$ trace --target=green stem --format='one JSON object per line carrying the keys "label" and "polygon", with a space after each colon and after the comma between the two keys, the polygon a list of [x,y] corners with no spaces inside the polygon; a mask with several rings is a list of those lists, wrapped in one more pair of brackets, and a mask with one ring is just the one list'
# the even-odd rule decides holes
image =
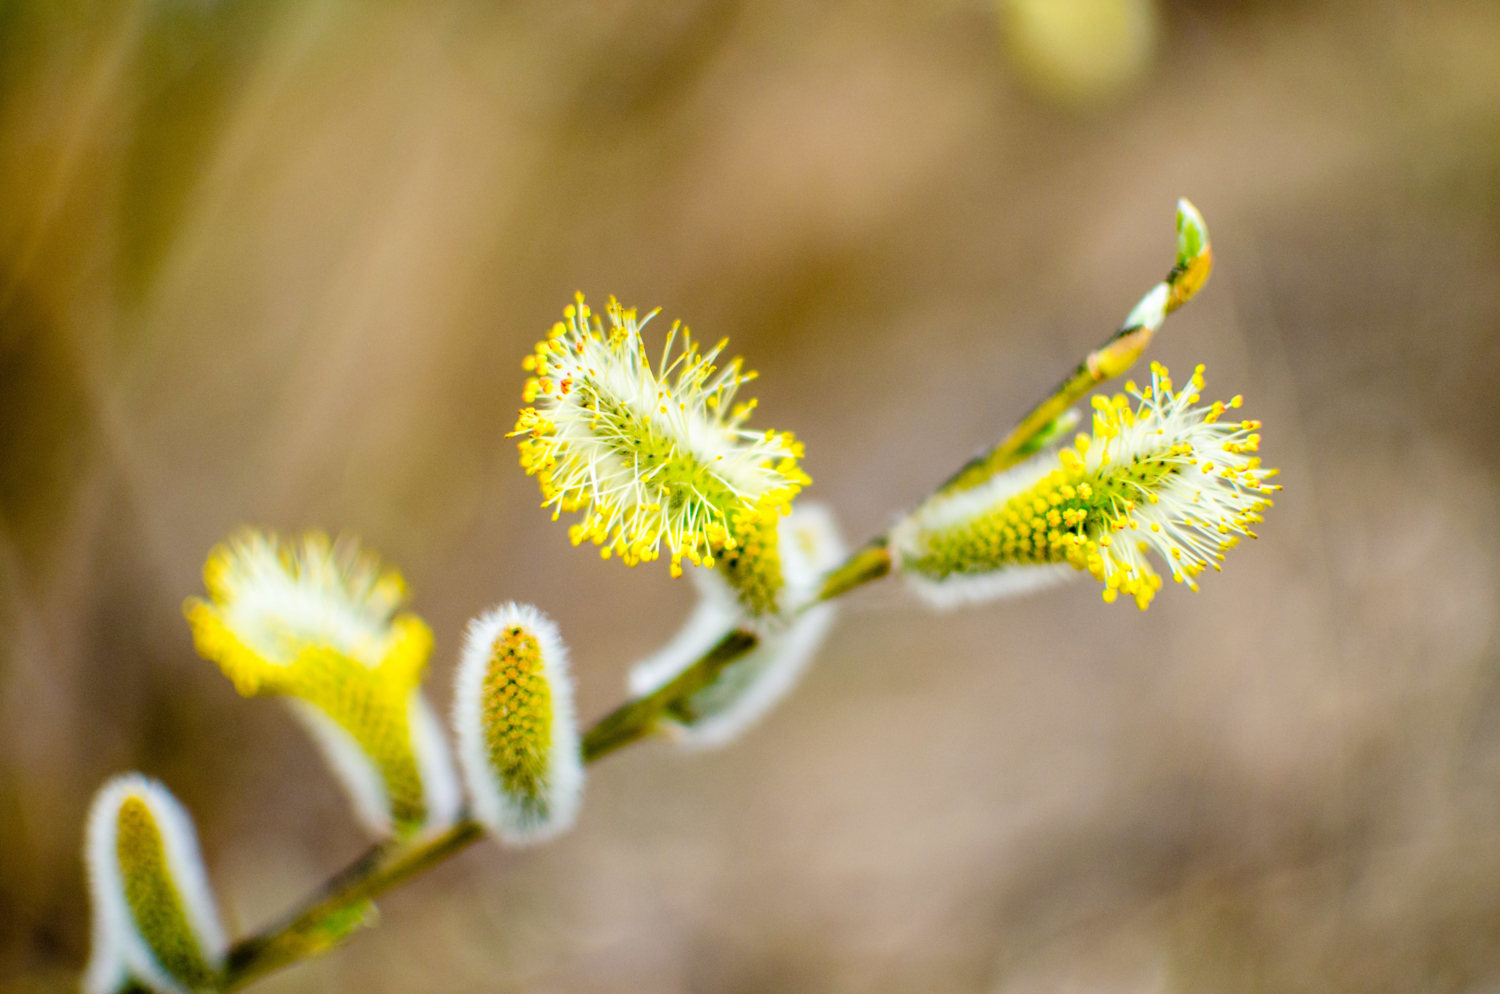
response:
{"label": "green stem", "polygon": [[753,649],[759,640],[753,633],[737,629],[728,634],[702,657],[671,681],[647,696],[628,702],[597,722],[583,737],[582,751],[585,763],[593,762],[652,733],[659,718],[676,704],[710,684],[724,668]]}
{"label": "green stem", "polygon": [[436,837],[398,843],[379,843],[321,886],[302,908],[274,927],[236,943],[228,953],[223,991],[236,990],[269,973],[332,948],[357,927],[370,910],[369,902],[389,889],[457,853],[482,836],[484,830],[476,823],[465,818]]}
{"label": "green stem", "polygon": [[871,540],[849,557],[843,564],[826,575],[817,600],[822,601],[832,600],[864,584],[883,577],[889,573],[892,565],[885,535],[881,535]]}

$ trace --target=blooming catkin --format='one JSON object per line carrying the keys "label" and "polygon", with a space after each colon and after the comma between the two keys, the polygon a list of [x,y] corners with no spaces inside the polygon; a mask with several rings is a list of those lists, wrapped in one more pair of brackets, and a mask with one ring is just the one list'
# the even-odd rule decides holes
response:
{"label": "blooming catkin", "polygon": [[757,402],[735,400],[740,387],[754,378],[736,358],[720,369],[714,365],[726,342],[704,353],[685,327],[674,323],[655,369],[647,357],[636,312],[609,299],[607,329],[580,296],[523,364],[532,375],[525,385],[523,408],[513,434],[520,435],[521,464],[540,484],[544,507],[583,515],[569,530],[575,545],[588,540],[629,565],[656,559],[665,544],[674,576],[681,575],[683,560],[711,567],[719,562],[747,610],[758,614],[776,611],[782,580],[775,554],[777,520],[809,480],[797,465],[803,449],[790,433],[748,431],[744,426]]}
{"label": "blooming catkin", "polygon": [[309,533],[294,547],[282,543],[274,536],[248,530],[212,552],[204,570],[209,599],[190,599],[184,607],[200,654],[217,663],[243,695],[284,695],[350,794],[357,816],[374,835],[409,835],[421,829],[444,827],[456,817],[462,799],[441,728],[418,688],[432,648],[432,633],[418,616],[395,613],[407,595],[401,575],[348,542],[335,547],[321,533]]}
{"label": "blooming catkin", "polygon": [[1203,366],[1196,369],[1187,386],[1174,393],[1167,369],[1153,363],[1151,385],[1142,391],[1129,383],[1126,390],[1140,402],[1133,410],[1127,397],[1095,398],[1093,436],[1079,435],[1074,447],[1042,454],[971,489],[937,495],[896,526],[890,542],[897,566],[920,596],[940,606],[1007,594],[1056,578],[1060,569],[1085,570],[1104,584],[1103,599],[1113,601],[1122,591],[1144,610],[1162,584],[1147,556],[1152,552],[1169,566],[1173,579],[1197,590],[1196,577],[1211,566],[1215,571],[1242,536],[1257,537],[1253,529],[1279,487],[1267,482],[1277,471],[1261,467],[1259,421],[1225,421],[1225,415],[1242,404],[1241,398],[1199,406]]}
{"label": "blooming catkin", "polygon": [[190,816],[164,786],[137,773],[112,778],[94,797],[86,832],[85,860],[88,871],[93,912],[93,951],[82,985],[87,994],[115,994],[134,982],[167,994],[216,990],[222,977],[226,943],[206,877]]}
{"label": "blooming catkin", "polygon": [[534,607],[509,603],[476,618],[468,628],[455,682],[454,721],[461,768],[476,820],[509,844],[525,844],[551,838],[573,825],[580,804],[584,777],[565,647],[553,623]]}

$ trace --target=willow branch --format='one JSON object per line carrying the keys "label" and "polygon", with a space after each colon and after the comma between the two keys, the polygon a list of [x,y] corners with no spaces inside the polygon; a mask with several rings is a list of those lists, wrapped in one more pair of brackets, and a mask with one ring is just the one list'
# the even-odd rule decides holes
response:
{"label": "willow branch", "polygon": [[[378,844],[322,885],[297,911],[272,927],[236,943],[229,952],[221,989],[235,990],[275,970],[323,952],[339,944],[373,915],[373,898],[458,853],[485,834],[481,826],[466,817],[434,837]],[[1167,277],[1143,298],[1120,328],[1080,363],[1046,398],[1029,411],[997,445],[968,462],[936,490],[937,494],[967,489],[1024,460],[1076,423],[1069,410],[1085,394],[1127,370],[1140,356],[1166,318],[1201,287],[1212,269],[1212,255],[1203,218],[1185,199],[1178,204],[1178,261]],[[583,762],[591,763],[656,732],[661,721],[759,643],[755,633],[737,628],[671,681],[645,697],[629,701],[595,723],[583,736]],[[825,576],[817,601],[831,600],[887,575],[893,567],[885,534],[873,538]]]}

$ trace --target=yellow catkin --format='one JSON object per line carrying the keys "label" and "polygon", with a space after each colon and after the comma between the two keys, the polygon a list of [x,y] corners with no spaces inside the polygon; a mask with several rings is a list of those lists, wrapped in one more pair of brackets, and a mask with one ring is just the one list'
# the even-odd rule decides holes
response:
{"label": "yellow catkin", "polygon": [[776,544],[764,540],[809,480],[798,464],[804,449],[789,432],[744,430],[756,402],[735,400],[738,389],[754,378],[737,358],[721,369],[714,363],[725,342],[704,353],[685,327],[673,325],[661,362],[655,369],[646,358],[636,312],[610,299],[607,327],[580,297],[522,365],[531,375],[523,391],[524,407],[516,423],[521,466],[538,480],[544,505],[558,515],[577,512],[582,516],[568,529],[573,544],[592,543],[604,559],[617,558],[631,566],[658,558],[664,544],[671,556],[671,574],[681,576],[683,559],[700,566],[734,563],[733,582],[751,612],[774,610],[780,579],[774,562],[755,563],[752,556]]}
{"label": "yellow catkin", "polygon": [[552,694],[544,672],[540,646],[535,636],[518,624],[506,627],[493,643],[481,693],[482,721],[491,769],[499,776],[507,793],[525,805],[545,805],[548,771],[548,757],[552,742]]}
{"label": "yellow catkin", "polygon": [[410,697],[414,688],[329,650],[309,649],[285,673],[283,679],[268,682],[268,686],[314,705],[354,738],[379,771],[387,793],[392,820],[398,834],[407,834],[421,827],[427,816],[421,773],[412,747],[409,714]]}
{"label": "yellow catkin", "polygon": [[[1266,482],[1277,471],[1263,468],[1258,457],[1260,422],[1223,420],[1227,412],[1242,405],[1241,398],[1196,407],[1204,381],[1200,365],[1182,390],[1174,392],[1168,370],[1153,363],[1151,385],[1143,390],[1127,385],[1141,405],[1133,409],[1127,396],[1096,397],[1092,435],[1080,435],[1072,447],[1034,457],[1043,472],[1018,492],[998,493],[991,504],[979,504],[972,492],[922,509],[895,531],[903,570],[936,582],[988,576],[1008,568],[1067,563],[1103,582],[1106,602],[1125,594],[1144,610],[1163,584],[1145,556],[1153,550],[1171,565],[1173,579],[1197,590],[1195,578],[1206,569],[1216,569],[1241,536],[1251,537],[1278,486]],[[951,500],[967,500],[978,505],[962,514],[953,513]]]}
{"label": "yellow catkin", "polygon": [[161,833],[147,805],[139,797],[129,797],[122,803],[117,817],[116,850],[127,903],[139,931],[164,971],[190,991],[216,990],[219,976],[206,960],[188,920],[182,900],[169,871]]}
{"label": "yellow catkin", "polygon": [[[1121,513],[1120,486],[1103,487],[1084,470],[1080,460],[1070,460],[1068,468],[1055,470],[1024,492],[954,528],[934,534],[927,543],[925,556],[912,560],[911,569],[940,578],[955,574],[984,574],[1008,566],[1067,563],[1106,582],[1101,542],[1107,547],[1118,523],[1127,520]],[[1122,578],[1117,588],[1147,604],[1161,584],[1159,576],[1145,574]],[[1160,470],[1142,467],[1137,476],[1160,478]]]}
{"label": "yellow catkin", "polygon": [[423,621],[411,615],[398,616],[392,626],[394,634],[385,659],[374,668],[325,646],[306,645],[291,663],[284,665],[268,662],[238,638],[206,603],[191,603],[188,612],[199,654],[218,663],[242,695],[286,695],[310,703],[352,736],[379,772],[386,790],[392,822],[398,835],[409,834],[423,825],[427,812],[420,769],[413,749],[409,717],[411,701],[431,652],[432,634]]}

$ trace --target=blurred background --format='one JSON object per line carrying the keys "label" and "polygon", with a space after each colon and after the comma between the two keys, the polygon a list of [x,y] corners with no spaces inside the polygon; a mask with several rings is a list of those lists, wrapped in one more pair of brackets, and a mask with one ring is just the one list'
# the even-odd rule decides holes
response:
{"label": "blurred background", "polygon": [[1206,362],[1210,397],[1244,393],[1287,488],[1265,525],[1196,596],[1170,584],[1149,612],[1102,604],[1091,581],[943,617],[925,613],[889,582],[858,593],[798,694],[727,752],[687,756],[650,743],[594,767],[581,825],[554,846],[517,853],[482,844],[383,901],[384,923],[343,950],[263,983],[272,992],[1500,992],[1500,438],[1500,6],[1492,0],[932,0],[926,3],[709,0],[124,0],[112,4],[0,1],[0,989],[70,991],[89,949],[80,845],[89,795],[110,774],[135,767],[164,779],[195,813],[224,916],[239,934],[270,921],[365,844],[311,745],[276,702],[244,699],[194,651],[180,610],[212,545],[238,525],[353,532],[404,570],[437,637],[429,693],[442,708],[465,619],[504,598],[531,600],[556,617],[572,646],[584,719],[619,703],[626,669],[676,630],[692,596],[660,563],[632,571],[567,544],[505,437],[520,401],[521,357],[578,289],[679,316],[761,369],[757,421],[805,438],[812,490],[861,542],[1008,426],[1115,325],[1172,263],[1174,199],[1192,197],[1211,225],[1219,267],[1203,294],[1169,323],[1150,355],[1176,368]]}

